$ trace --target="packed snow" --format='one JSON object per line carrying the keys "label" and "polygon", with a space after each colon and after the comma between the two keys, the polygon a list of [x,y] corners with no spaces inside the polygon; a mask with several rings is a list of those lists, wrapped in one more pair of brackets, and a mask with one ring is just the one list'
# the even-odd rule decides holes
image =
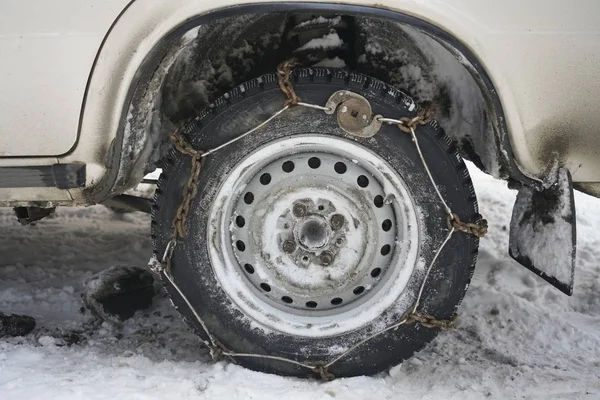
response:
{"label": "packed snow", "polygon": [[181,320],[162,291],[156,296],[153,306],[119,325],[98,322],[84,309],[81,295],[85,279],[115,264],[145,266],[150,256],[149,217],[139,213],[120,215],[100,206],[84,209],[59,209],[57,215],[32,226],[20,226],[9,209],[0,209],[0,240],[3,258],[0,262],[0,312],[32,315],[37,321],[37,328],[26,337],[0,338],[0,399],[228,399],[422,399],[539,398],[600,399],[600,266],[597,255],[600,244],[600,201],[577,192],[576,200],[579,237],[574,297],[567,297],[510,259],[507,254],[509,221],[516,192],[505,189],[505,184],[472,169],[481,211],[490,223],[490,233],[481,241],[480,254],[474,278],[461,308],[457,328],[443,332],[421,352],[401,365],[377,376],[340,379],[328,383],[275,376],[254,372],[224,361],[213,363],[205,350]]}

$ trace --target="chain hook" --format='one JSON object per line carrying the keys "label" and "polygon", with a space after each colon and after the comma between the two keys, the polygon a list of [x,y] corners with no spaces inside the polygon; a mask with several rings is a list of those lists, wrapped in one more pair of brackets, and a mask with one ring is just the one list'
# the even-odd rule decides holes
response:
{"label": "chain hook", "polygon": [[163,256],[160,262],[164,265],[168,264],[168,263],[172,257],[172,255],[177,244],[176,238],[172,238],[167,245],[163,254]]}
{"label": "chain hook", "polygon": [[335,375],[329,371],[327,366],[323,365],[319,365],[319,366],[314,367],[315,372],[317,372],[322,380],[325,382],[327,382],[331,381],[335,379]]}

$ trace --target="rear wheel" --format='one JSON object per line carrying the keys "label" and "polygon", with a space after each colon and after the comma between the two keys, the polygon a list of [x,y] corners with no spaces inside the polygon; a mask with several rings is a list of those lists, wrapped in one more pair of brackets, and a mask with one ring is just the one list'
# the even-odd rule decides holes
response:
{"label": "rear wheel", "polygon": [[[356,138],[341,130],[335,118],[317,110],[295,107],[257,132],[207,157],[201,173],[197,195],[191,204],[186,238],[179,240],[171,264],[173,278],[217,341],[232,352],[275,356],[309,364],[325,363],[344,353],[348,348],[400,320],[415,300],[426,269],[447,233],[446,216],[409,136],[392,126],[385,126],[372,138]],[[273,74],[248,82],[224,97],[187,127],[187,139],[195,148],[210,149],[261,123],[281,107],[284,99]],[[396,118],[415,115],[411,99],[380,82],[364,76],[321,69],[299,70],[293,83],[302,101],[323,105],[332,93],[345,88],[368,98],[374,113]],[[420,308],[440,319],[451,317],[461,301],[473,271],[478,242],[475,237],[461,233],[453,235],[433,267],[424,290]],[[418,129],[420,143],[432,174],[451,209],[463,220],[474,220],[477,215],[476,199],[468,173],[457,151],[435,121]],[[411,323],[377,335],[334,363],[329,369],[335,376],[350,376],[376,373],[401,362],[434,338],[438,330]],[[190,170],[190,158],[174,153],[159,182],[153,221],[155,253],[162,254],[170,238],[172,221]],[[234,361],[255,370],[303,377],[313,373],[292,363],[267,358],[235,357]],[[166,285],[176,305],[202,337],[206,334],[171,284]]]}

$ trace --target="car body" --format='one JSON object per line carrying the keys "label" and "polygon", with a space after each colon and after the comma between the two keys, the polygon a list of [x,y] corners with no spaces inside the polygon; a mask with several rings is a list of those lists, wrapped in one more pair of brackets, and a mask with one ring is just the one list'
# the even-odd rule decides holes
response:
{"label": "car body", "polygon": [[[76,205],[97,203],[138,183],[150,153],[147,143],[157,141],[130,124],[141,105],[136,104],[135,91],[152,81],[160,61],[163,68],[173,62],[164,58],[175,57],[173,48],[193,39],[194,27],[216,19],[249,13],[323,11],[377,16],[415,27],[441,43],[470,71],[483,95],[489,123],[495,135],[486,137],[499,155],[499,160],[483,160],[489,172],[498,177],[529,183],[544,179],[548,165],[555,161],[571,169],[576,186],[592,194],[599,194],[600,170],[600,137],[596,131],[600,123],[598,108],[600,93],[600,52],[598,3],[593,0],[580,0],[578,6],[562,0],[521,2],[514,0],[501,2],[468,0],[420,1],[388,0],[375,5],[364,1],[348,1],[344,3],[262,2],[227,1],[211,2],[180,0],[167,2],[114,0],[106,2],[86,1],[21,2],[4,0],[1,4],[0,22],[0,85],[3,94],[0,106],[0,165],[4,178],[0,184],[0,204],[7,206],[39,204],[56,205]],[[58,165],[81,165],[86,171],[67,188],[48,182],[25,188],[20,174],[30,168],[32,174],[43,174],[43,167]]]}

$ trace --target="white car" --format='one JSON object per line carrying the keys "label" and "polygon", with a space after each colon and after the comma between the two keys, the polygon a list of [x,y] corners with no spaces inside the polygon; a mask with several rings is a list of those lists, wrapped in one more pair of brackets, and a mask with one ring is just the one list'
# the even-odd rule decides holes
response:
{"label": "white car", "polygon": [[148,203],[124,193],[139,184],[147,173],[162,168],[151,216],[155,254],[149,266],[161,275],[176,306],[216,357],[226,357],[251,369],[287,375],[332,377],[377,373],[409,357],[451,324],[475,267],[479,238],[487,231],[463,157],[519,191],[511,225],[510,255],[569,295],[572,290],[575,243],[573,188],[600,197],[600,3],[596,0],[445,0],[383,0],[377,4],[360,0],[338,2],[90,0],[0,1],[0,206],[13,207],[24,224],[50,214],[56,207],[105,203],[149,211]]}

